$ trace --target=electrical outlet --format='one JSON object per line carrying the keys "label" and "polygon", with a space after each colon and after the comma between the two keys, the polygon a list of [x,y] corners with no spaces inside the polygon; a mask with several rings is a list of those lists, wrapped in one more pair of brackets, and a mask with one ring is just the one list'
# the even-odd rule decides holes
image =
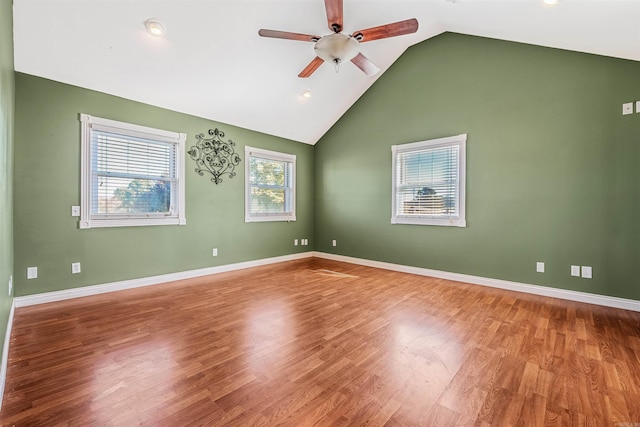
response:
{"label": "electrical outlet", "polygon": [[213,248],[212,251],[212,256],[216,257],[217,255],[218,257],[218,250],[217,248]]}
{"label": "electrical outlet", "polygon": [[72,274],[77,274],[81,272],[81,266],[80,262],[76,262],[71,264],[71,270]]}
{"label": "electrical outlet", "polygon": [[332,242],[332,246],[335,247],[337,246],[337,240],[333,240]]}
{"label": "electrical outlet", "polygon": [[590,266],[582,266],[581,269],[581,274],[583,278],[586,278],[591,279],[592,277],[592,267]]}
{"label": "electrical outlet", "polygon": [[299,242],[298,239],[294,239],[294,246],[298,246]]}
{"label": "electrical outlet", "polygon": [[36,279],[38,276],[38,268],[36,267],[28,267],[27,270],[27,279]]}
{"label": "electrical outlet", "polygon": [[79,217],[80,215],[80,206],[72,206],[71,209],[71,216],[74,217]]}
{"label": "electrical outlet", "polygon": [[543,273],[545,272],[545,263],[543,262],[537,262],[536,265],[536,272]]}
{"label": "electrical outlet", "polygon": [[12,275],[10,275],[8,285],[8,295],[11,295],[13,290],[13,282]]}
{"label": "electrical outlet", "polygon": [[581,273],[580,270],[580,266],[572,265],[571,268],[571,276],[578,277],[580,277]]}
{"label": "electrical outlet", "polygon": [[302,244],[303,246],[307,246],[308,244],[308,239],[302,239]]}

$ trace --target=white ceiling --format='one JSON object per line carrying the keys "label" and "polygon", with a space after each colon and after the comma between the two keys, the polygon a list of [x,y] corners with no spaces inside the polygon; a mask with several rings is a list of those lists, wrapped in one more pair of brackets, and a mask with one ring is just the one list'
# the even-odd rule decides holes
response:
{"label": "white ceiling", "polygon": [[[556,6],[545,5],[542,0],[344,0],[344,32],[349,32],[415,17],[420,25],[418,33],[361,44],[361,51],[382,70],[376,77],[367,77],[351,63],[343,64],[338,75],[332,65],[324,64],[307,80],[296,76],[314,57],[313,43],[258,37],[258,29],[263,28],[318,35],[329,34],[323,0],[198,0],[14,0],[15,67],[18,71],[310,144],[314,144],[408,47],[446,31],[503,39],[640,61],[640,0],[560,0]],[[166,28],[166,37],[158,38],[146,33],[143,22],[152,17],[160,20]],[[304,99],[300,94],[306,89],[313,91],[311,99]]]}

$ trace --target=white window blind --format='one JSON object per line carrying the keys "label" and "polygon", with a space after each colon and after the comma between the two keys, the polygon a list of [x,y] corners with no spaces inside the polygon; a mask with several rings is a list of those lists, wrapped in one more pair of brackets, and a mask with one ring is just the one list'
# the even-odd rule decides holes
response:
{"label": "white window blind", "polygon": [[81,228],[134,225],[185,224],[184,213],[183,144],[186,135],[81,115],[83,123],[83,182],[81,218]]}
{"label": "white window blind", "polygon": [[392,223],[465,226],[464,199],[464,175],[466,135],[401,145],[392,147],[393,153],[393,202]]}
{"label": "white window blind", "polygon": [[124,215],[169,216],[176,214],[175,204],[172,200],[172,189],[177,185],[176,144],[142,139],[100,131],[92,130],[92,149],[94,153],[95,165],[92,176],[92,188],[91,213],[94,218],[101,216],[105,218],[112,214]]}
{"label": "white window blind", "polygon": [[245,222],[257,221],[268,221],[295,220],[295,156],[287,154],[253,148],[245,147],[246,160],[246,207]]}

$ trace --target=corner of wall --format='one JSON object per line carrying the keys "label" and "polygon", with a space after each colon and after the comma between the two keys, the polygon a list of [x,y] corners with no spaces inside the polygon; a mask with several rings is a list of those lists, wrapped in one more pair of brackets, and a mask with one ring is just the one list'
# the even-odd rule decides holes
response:
{"label": "corner of wall", "polygon": [[0,406],[4,387],[9,344],[13,314],[13,292],[12,288],[13,278],[13,159],[14,133],[15,89],[15,76],[13,42],[13,2],[9,0],[1,0],[0,5],[0,336],[4,336],[0,384]]}

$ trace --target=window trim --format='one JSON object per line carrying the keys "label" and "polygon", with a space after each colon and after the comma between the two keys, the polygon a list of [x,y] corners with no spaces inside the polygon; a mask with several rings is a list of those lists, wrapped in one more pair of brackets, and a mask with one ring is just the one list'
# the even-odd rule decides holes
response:
{"label": "window trim", "polygon": [[[296,155],[284,153],[246,146],[245,147],[245,222],[255,222],[296,221],[296,183],[297,179],[296,162]],[[250,157],[256,157],[270,160],[287,162],[292,164],[291,202],[291,213],[287,214],[274,213],[270,214],[251,214],[250,205],[250,196],[251,192],[250,177]]]}
{"label": "window trim", "polygon": [[[392,146],[392,209],[391,224],[397,224],[428,225],[445,226],[466,227],[466,147],[467,133],[454,136],[434,139]],[[432,148],[453,146],[455,145],[459,146],[458,172],[458,217],[442,218],[437,218],[424,215],[405,216],[397,214],[397,155],[400,153],[405,153],[427,148]]]}
{"label": "window trim", "polygon": [[[161,225],[186,225],[185,206],[185,157],[184,150],[186,138],[186,134],[147,127],[93,116],[86,114],[80,114],[81,128],[81,169],[80,220],[79,229],[110,227]],[[91,180],[92,176],[91,141],[91,130],[94,126],[98,130],[107,131],[118,134],[148,139],[175,144],[176,148],[176,174],[178,181],[176,199],[177,211],[176,215],[159,217],[156,215],[123,215],[119,218],[92,218],[91,211]]]}

